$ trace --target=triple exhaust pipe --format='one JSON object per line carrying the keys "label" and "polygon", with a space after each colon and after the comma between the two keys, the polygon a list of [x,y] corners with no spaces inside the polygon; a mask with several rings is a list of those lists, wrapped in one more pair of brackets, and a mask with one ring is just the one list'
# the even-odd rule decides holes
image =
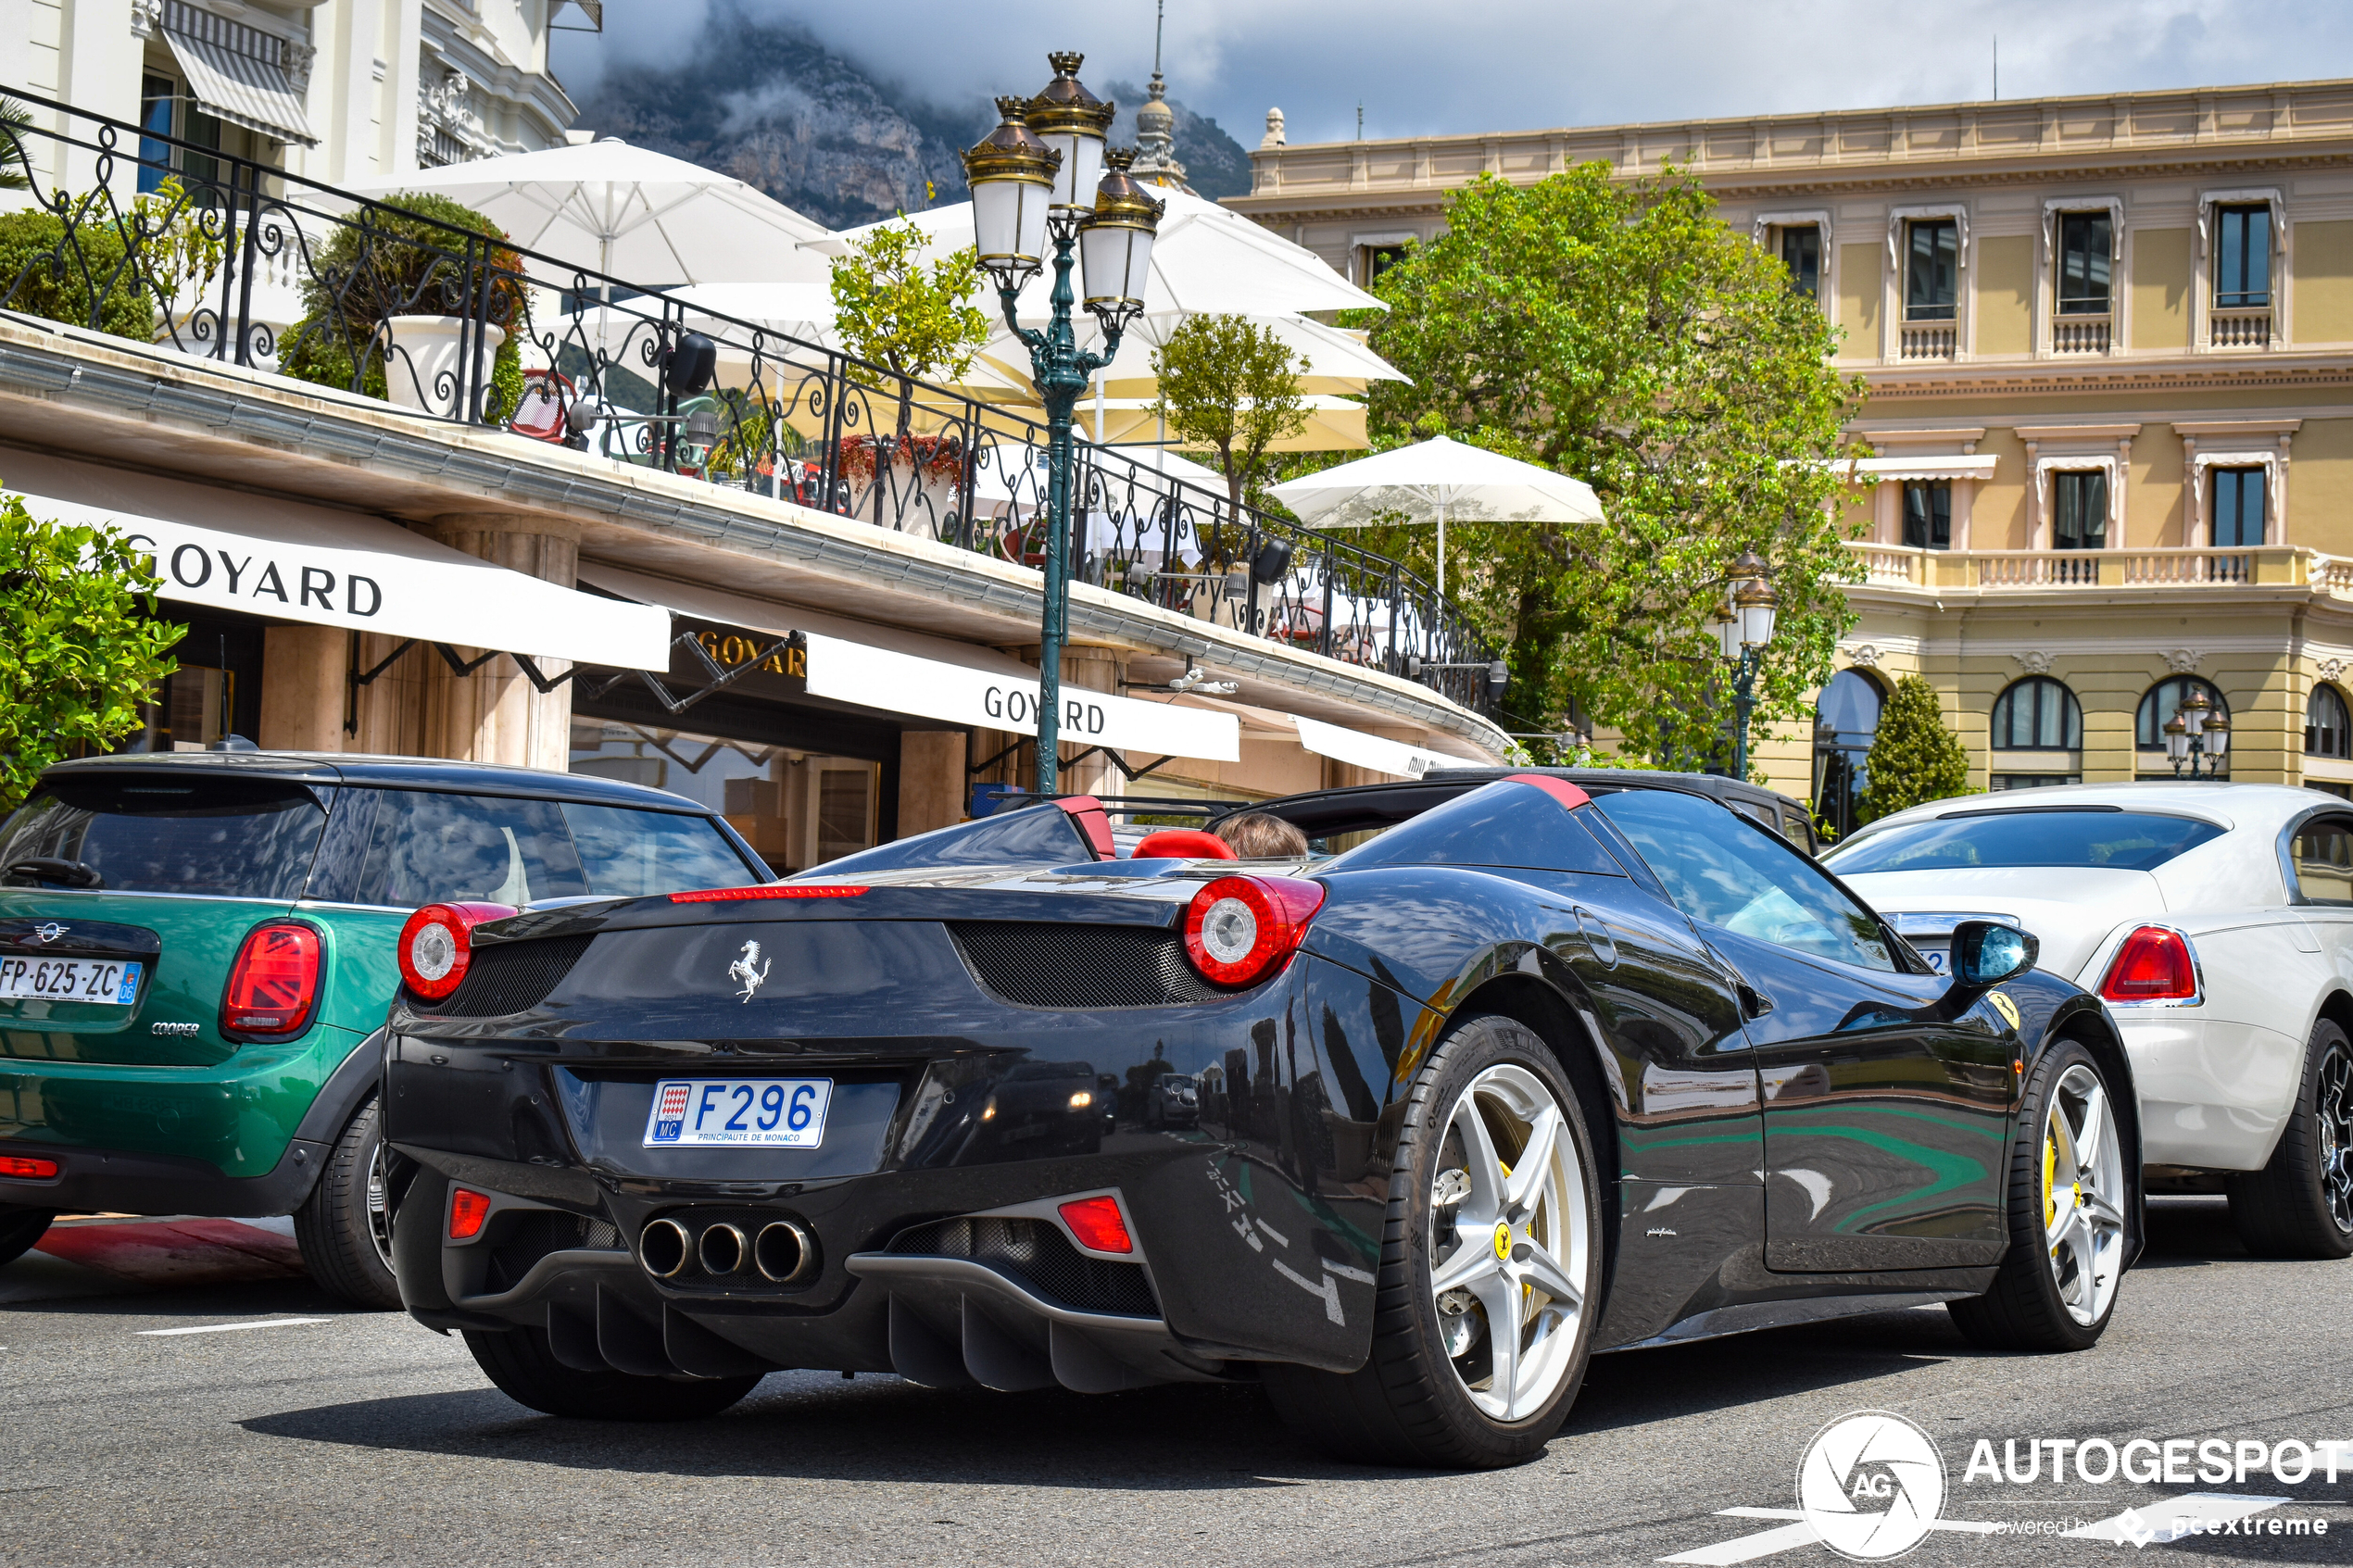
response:
{"label": "triple exhaust pipe", "polygon": [[814,1272],[819,1253],[813,1236],[799,1221],[780,1220],[767,1223],[749,1238],[743,1228],[729,1223],[705,1224],[698,1237],[676,1219],[664,1218],[649,1223],[640,1234],[639,1259],[649,1274],[661,1279],[675,1279],[686,1272],[690,1260],[708,1276],[721,1280],[751,1269],[767,1281],[779,1286],[799,1283]]}

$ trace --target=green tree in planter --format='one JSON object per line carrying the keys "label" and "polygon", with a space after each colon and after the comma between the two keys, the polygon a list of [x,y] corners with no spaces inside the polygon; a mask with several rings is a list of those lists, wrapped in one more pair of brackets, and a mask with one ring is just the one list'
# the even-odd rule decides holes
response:
{"label": "green tree in planter", "polygon": [[936,260],[926,271],[919,259],[929,240],[915,224],[908,222],[879,226],[832,263],[830,291],[837,313],[836,326],[846,352],[907,378],[887,390],[897,394],[897,435],[904,437],[912,431],[913,381],[938,378],[953,380],[966,374],[990,330],[990,318],[971,302],[981,285],[977,249],[970,245]]}
{"label": "green tree in planter", "polygon": [[1856,822],[1867,823],[1919,803],[1969,794],[1968,757],[1959,738],[1944,724],[1936,690],[1920,675],[1901,676],[1882,709],[1876,734],[1866,759],[1867,784],[1857,801]]}
{"label": "green tree in planter", "polygon": [[[437,194],[410,192],[386,197],[382,210],[364,210],[336,230],[308,261],[300,291],[305,313],[280,345],[281,369],[293,377],[382,398],[389,396],[381,325],[392,316],[469,315],[480,310],[486,274],[489,297],[486,320],[506,333],[492,365],[493,407],[483,413],[489,423],[510,418],[522,398],[521,337],[529,330],[528,295],[520,257],[497,226],[472,209]],[[468,232],[494,242],[472,249],[473,269],[467,265]]]}
{"label": "green tree in planter", "polygon": [[1312,366],[1271,328],[1260,327],[1242,316],[1229,314],[1189,317],[1151,356],[1160,395],[1152,412],[1166,420],[1169,433],[1178,445],[1209,451],[1228,483],[1229,499],[1237,516],[1246,490],[1263,485],[1268,448],[1302,432],[1309,415],[1299,380]]}
{"label": "green tree in planter", "polygon": [[20,497],[0,499],[0,814],[11,810],[29,794],[42,769],[84,746],[105,748],[140,726],[139,705],[177,663],[169,654],[185,628],[154,620],[156,576],[151,562],[117,534],[94,528],[48,522],[31,516]]}
{"label": "green tree in planter", "polygon": [[122,230],[99,208],[101,194],[69,199],[72,221],[47,208],[31,208],[0,215],[0,308],[147,343],[155,337],[156,301],[139,270],[128,263]]}

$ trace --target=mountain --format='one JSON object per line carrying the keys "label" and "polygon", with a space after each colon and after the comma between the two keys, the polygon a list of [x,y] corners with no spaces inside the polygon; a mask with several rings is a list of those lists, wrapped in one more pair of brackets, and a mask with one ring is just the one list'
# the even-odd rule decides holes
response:
{"label": "mountain", "polygon": [[[666,69],[617,62],[581,101],[577,128],[612,136],[733,175],[829,227],[845,228],[967,197],[959,155],[995,122],[987,98],[978,92],[963,107],[941,107],[871,77],[790,21],[756,19],[736,0],[712,5],[689,65]],[[1248,190],[1248,157],[1216,123],[1173,100],[1177,153],[1196,191],[1213,197]],[[1124,83],[1101,90],[1120,104],[1114,144],[1133,143],[1135,108],[1143,93]]]}

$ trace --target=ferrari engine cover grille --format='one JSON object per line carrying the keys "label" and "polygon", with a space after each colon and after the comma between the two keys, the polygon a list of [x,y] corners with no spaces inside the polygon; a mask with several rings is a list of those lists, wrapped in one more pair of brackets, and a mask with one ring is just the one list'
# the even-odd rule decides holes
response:
{"label": "ferrari engine cover grille", "polygon": [[604,1220],[553,1210],[528,1210],[513,1216],[491,1253],[485,1286],[493,1293],[513,1288],[540,1260],[554,1252],[567,1250],[621,1250],[623,1243],[617,1227]]}
{"label": "ferrari engine cover grille", "polygon": [[887,1249],[890,1253],[967,1258],[986,1264],[1019,1280],[1041,1297],[1075,1310],[1156,1318],[1161,1311],[1141,1265],[1106,1261],[1082,1255],[1058,1228],[1046,1222],[1023,1218],[956,1218],[913,1227],[898,1235]]}
{"label": "ferrari engine cover grille", "polygon": [[1045,1009],[1142,1008],[1202,1001],[1222,995],[1188,966],[1179,935],[1159,929],[1058,923],[950,922],[949,929],[968,964],[984,987],[998,997],[1019,1006]]}
{"label": "ferrari engine cover grille", "polygon": [[584,935],[516,942],[480,947],[472,955],[465,979],[436,1011],[444,1016],[465,1018],[499,1017],[523,1011],[540,1003],[567,975],[585,952],[592,937]]}

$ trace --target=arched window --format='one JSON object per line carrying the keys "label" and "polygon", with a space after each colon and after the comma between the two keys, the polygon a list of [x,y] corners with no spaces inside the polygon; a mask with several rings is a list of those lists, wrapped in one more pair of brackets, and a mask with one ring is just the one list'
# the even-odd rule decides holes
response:
{"label": "arched window", "polygon": [[2335,686],[2323,683],[2315,683],[2309,698],[2305,729],[2305,750],[2308,755],[2337,759],[2353,758],[2353,720],[2349,720],[2347,703]]}
{"label": "arched window", "polygon": [[1818,698],[1815,730],[1815,813],[1842,836],[1854,829],[1858,797],[1867,781],[1865,760],[1880,721],[1884,694],[1877,683],[1860,670],[1850,668],[1835,674]]}
{"label": "arched window", "polygon": [[2218,689],[2199,677],[2183,675],[2167,678],[2150,688],[2140,702],[2136,722],[2136,748],[2161,751],[2165,746],[2164,724],[2171,721],[2194,692],[2203,694],[2214,712],[2227,718],[2230,709]]}
{"label": "arched window", "polygon": [[1992,710],[1991,749],[1998,750],[2074,750],[2082,748],[2081,707],[2068,686],[2054,679],[2035,675],[2015,683],[1998,696]]}

